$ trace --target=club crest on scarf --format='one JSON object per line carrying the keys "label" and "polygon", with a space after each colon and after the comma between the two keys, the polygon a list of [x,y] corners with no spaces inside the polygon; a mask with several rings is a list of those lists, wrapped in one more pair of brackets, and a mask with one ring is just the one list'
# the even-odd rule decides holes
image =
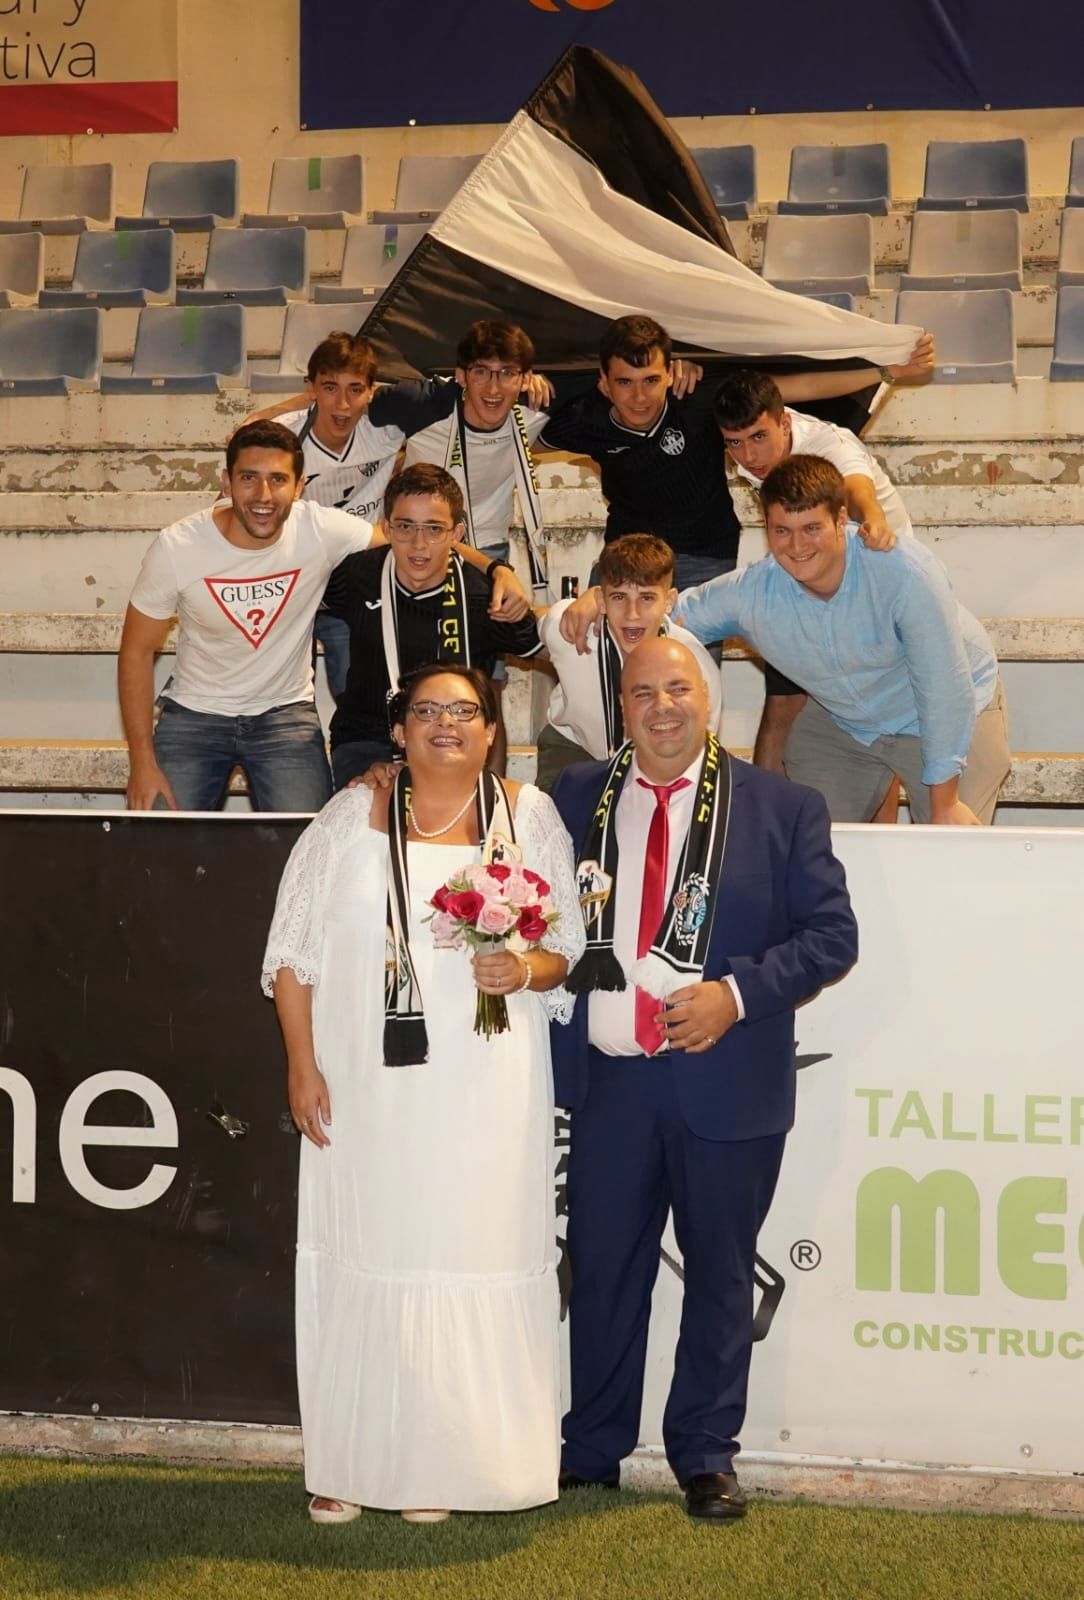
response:
{"label": "club crest on scarf", "polygon": [[589,927],[599,918],[612,890],[612,877],[603,870],[597,861],[580,861],[577,867],[577,889],[585,927]]}
{"label": "club crest on scarf", "polygon": [[707,915],[709,895],[708,883],[702,873],[691,873],[673,896],[672,904],[676,913],[675,926],[675,938],[681,946],[692,946]]}

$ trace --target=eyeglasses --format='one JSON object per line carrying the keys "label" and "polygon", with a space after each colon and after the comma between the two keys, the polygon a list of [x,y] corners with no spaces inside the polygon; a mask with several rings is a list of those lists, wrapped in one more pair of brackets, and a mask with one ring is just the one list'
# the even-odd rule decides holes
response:
{"label": "eyeglasses", "polygon": [[503,383],[507,383],[522,378],[522,369],[509,366],[491,367],[481,363],[474,363],[466,368],[467,375],[478,381],[483,382],[494,377]]}
{"label": "eyeglasses", "polygon": [[461,700],[449,703],[442,703],[429,700],[413,702],[407,709],[421,722],[434,722],[446,711],[456,722],[468,722],[473,721],[482,708],[478,703]]}
{"label": "eyeglasses", "polygon": [[418,523],[405,519],[395,518],[390,520],[388,526],[394,536],[404,541],[413,540],[419,533],[426,542],[435,544],[441,541],[445,536],[453,531],[453,525],[438,524],[430,522]]}

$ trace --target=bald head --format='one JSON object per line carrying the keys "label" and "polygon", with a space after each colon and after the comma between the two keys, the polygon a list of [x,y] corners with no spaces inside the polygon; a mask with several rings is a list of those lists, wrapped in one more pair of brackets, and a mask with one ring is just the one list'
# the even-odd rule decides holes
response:
{"label": "bald head", "polygon": [[697,660],[685,645],[663,636],[645,640],[627,655],[620,684],[626,730],[635,746],[640,767],[653,781],[666,782],[681,774],[698,757],[704,745],[709,719],[709,692]]}

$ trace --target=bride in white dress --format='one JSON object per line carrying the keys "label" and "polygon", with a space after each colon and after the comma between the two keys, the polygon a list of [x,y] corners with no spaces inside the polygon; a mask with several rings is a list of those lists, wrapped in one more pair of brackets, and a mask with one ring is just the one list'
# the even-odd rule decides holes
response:
{"label": "bride in white dress", "polygon": [[[522,863],[547,880],[559,918],[540,944],[485,956],[435,947],[427,922],[430,896],[459,868],[481,859],[482,769],[494,734],[496,705],[488,678],[444,665],[416,672],[399,704],[395,737],[406,749],[410,788],[344,790],[298,840],[282,879],[264,964],[264,989],[274,993],[288,1053],[290,1106],[301,1133],[296,1304],[298,1378],[310,1513],[317,1521],[346,1521],[367,1504],[429,1521],[449,1510],[516,1510],[548,1502],[557,1495],[560,1411],[549,1016],[568,1021],[572,1002],[559,985],[584,948],[570,843],[551,801],[533,786],[503,785]],[[389,911],[395,906],[412,965],[429,1057],[412,1065],[385,1066],[385,986]],[[511,1031],[488,1040],[473,1031],[477,989],[506,996]],[[406,880],[397,897],[389,864],[399,838]]]}

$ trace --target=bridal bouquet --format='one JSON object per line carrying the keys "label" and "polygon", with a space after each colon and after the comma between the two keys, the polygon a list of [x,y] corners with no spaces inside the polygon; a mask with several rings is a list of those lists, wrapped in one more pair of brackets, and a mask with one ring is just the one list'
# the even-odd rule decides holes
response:
{"label": "bridal bouquet", "polygon": [[[518,863],[495,863],[466,865],[439,888],[428,903],[434,908],[429,919],[435,948],[459,949],[468,948],[494,954],[518,939],[525,947],[539,942],[558,917],[550,898],[550,886],[539,875]],[[475,1031],[488,1038],[509,1028],[505,996],[477,993]]]}

